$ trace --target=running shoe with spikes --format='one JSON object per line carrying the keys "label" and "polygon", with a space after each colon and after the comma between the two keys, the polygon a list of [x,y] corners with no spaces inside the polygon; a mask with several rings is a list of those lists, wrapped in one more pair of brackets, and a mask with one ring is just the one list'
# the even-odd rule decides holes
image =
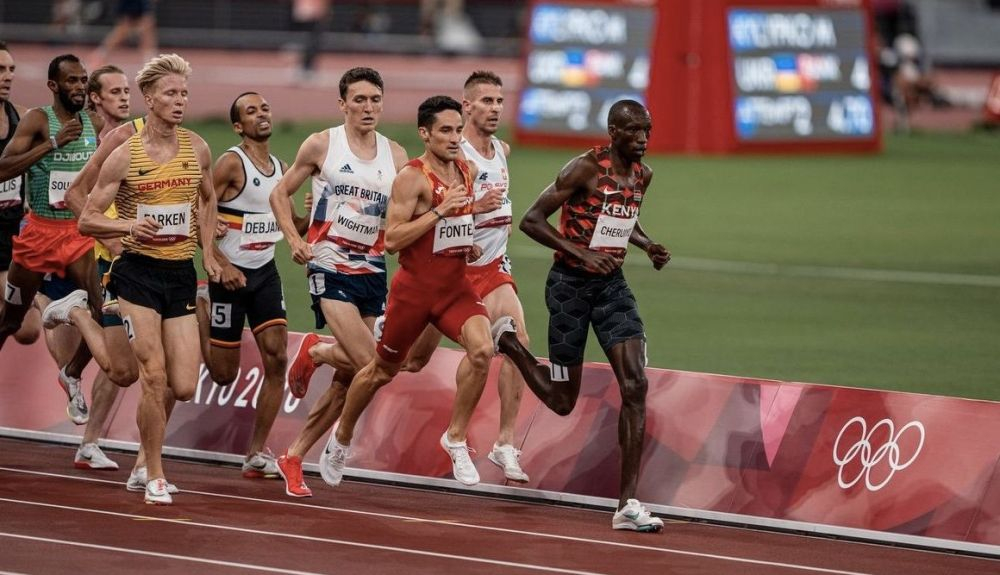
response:
{"label": "running shoe with spikes", "polygon": [[612,522],[613,529],[618,530],[630,530],[642,532],[660,532],[663,528],[663,522],[660,518],[653,516],[635,499],[628,499],[625,506],[614,514]]}
{"label": "running shoe with spikes", "polygon": [[278,478],[280,474],[275,457],[269,450],[265,449],[265,451],[258,452],[246,458],[242,466],[242,474],[244,478],[253,479],[274,479]]}
{"label": "running shoe with spikes", "polygon": [[341,445],[336,438],[336,427],[331,434],[318,463],[322,479],[328,484],[334,487],[339,486],[343,478],[344,470],[346,466],[346,461],[350,454],[349,446]]}
{"label": "running shoe with spikes", "polygon": [[302,458],[297,456],[291,456],[286,453],[278,458],[276,463],[279,473],[284,480],[286,494],[292,497],[312,497],[312,491],[307,485],[304,480],[302,469]]}
{"label": "running shoe with spikes", "polygon": [[[134,492],[141,492],[145,491],[147,484],[147,469],[144,465],[143,467],[134,468],[130,473],[130,475],[126,483],[126,490]],[[167,483],[167,490],[169,494],[175,494],[179,492],[179,489],[173,483]]]}
{"label": "running shoe with spikes", "polygon": [[491,327],[491,333],[493,340],[495,353],[501,353],[500,346],[500,339],[504,333],[517,333],[516,324],[511,316],[502,316],[495,321]]}
{"label": "running shoe with spikes", "polygon": [[75,425],[85,425],[89,420],[89,411],[85,399],[80,379],[72,377],[66,374],[65,368],[61,368],[58,374],[58,380],[60,385],[68,397],[68,401],[66,411],[69,418]]}
{"label": "running shoe with spikes", "polygon": [[321,340],[315,333],[308,333],[303,337],[288,369],[287,379],[291,395],[297,398],[303,398],[307,393],[310,380],[318,366],[310,357],[309,350]]}
{"label": "running shoe with spikes", "polygon": [[506,479],[518,482],[525,482],[529,481],[529,477],[521,468],[519,462],[519,458],[521,451],[509,444],[505,445],[494,444],[492,451],[488,455],[488,459],[501,468],[504,472]]}
{"label": "running shoe with spikes", "polygon": [[144,499],[146,504],[161,505],[172,505],[172,498],[169,492],[169,485],[165,479],[160,478],[147,482],[145,489]]}
{"label": "running shoe with spikes", "polygon": [[441,437],[440,444],[452,460],[453,466],[453,474],[456,480],[465,485],[470,486],[478,484],[480,480],[479,473],[471,459],[470,454],[471,450],[464,441],[456,443],[449,441],[446,431]]}
{"label": "running shoe with spikes", "polygon": [[85,443],[80,446],[76,452],[74,460],[74,466],[79,469],[117,470],[119,468],[118,464],[106,456],[97,443]]}
{"label": "running shoe with spikes", "polygon": [[88,295],[86,291],[81,289],[77,289],[61,299],[53,301],[46,307],[42,314],[43,327],[46,329],[52,329],[60,325],[72,325],[72,321],[70,317],[70,313],[73,308],[78,308],[86,309],[88,305]]}

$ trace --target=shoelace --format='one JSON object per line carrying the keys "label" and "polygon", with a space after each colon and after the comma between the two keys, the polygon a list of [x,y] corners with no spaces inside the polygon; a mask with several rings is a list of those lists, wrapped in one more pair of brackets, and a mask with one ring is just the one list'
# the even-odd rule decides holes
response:
{"label": "shoelace", "polygon": [[328,461],[330,465],[335,466],[341,466],[345,464],[347,459],[349,455],[348,450],[346,450],[335,447],[330,452],[328,456]]}
{"label": "shoelace", "polygon": [[467,470],[470,468],[475,468],[470,456],[476,453],[475,449],[468,446],[467,444],[463,446],[449,446],[448,448],[451,453],[453,461],[463,470]]}

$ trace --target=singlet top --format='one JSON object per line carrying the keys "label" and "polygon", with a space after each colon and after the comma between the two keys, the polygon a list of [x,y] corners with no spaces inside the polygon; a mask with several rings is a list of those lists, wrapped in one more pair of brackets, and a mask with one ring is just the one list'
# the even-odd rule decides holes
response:
{"label": "singlet top", "polygon": [[[399,263],[403,271],[420,278],[422,284],[442,289],[453,286],[456,280],[464,275],[466,267],[466,256],[472,248],[475,229],[472,212],[472,203],[473,189],[468,164],[457,158],[455,164],[463,178],[470,202],[457,213],[438,220],[433,227],[399,252]],[[449,186],[444,182],[425,164],[418,157],[407,164],[421,170],[430,183],[432,190],[431,208],[440,205]],[[414,216],[411,221],[424,215],[420,214]]]}
{"label": "singlet top", "polygon": [[491,136],[491,144],[494,150],[493,159],[485,159],[464,137],[460,144],[466,158],[478,167],[478,174],[473,185],[475,200],[479,200],[488,193],[499,188],[503,193],[501,206],[494,211],[474,215],[475,227],[475,244],[482,248],[484,254],[469,266],[483,266],[506,254],[507,245],[512,218],[512,205],[508,195],[509,177],[506,157],[499,139]]}
{"label": "singlet top", "polygon": [[[83,131],[79,137],[56,150],[52,150],[28,169],[28,202],[31,210],[37,215],[46,218],[63,220],[76,218],[65,202],[65,194],[78,174],[97,149],[97,137],[89,116],[86,112],[81,111],[78,115],[83,125]],[[49,135],[55,135],[61,130],[62,126],[51,105],[40,109],[47,115]]]}
{"label": "singlet top", "polygon": [[344,125],[329,129],[328,150],[318,177],[314,179],[313,207],[307,241],[313,245],[313,257],[308,267],[344,274],[386,273],[384,242],[385,215],[396,171],[389,140],[376,132],[376,157],[371,160],[360,159],[351,151]]}
{"label": "singlet top", "polygon": [[[94,250],[95,254],[95,258],[111,262],[113,256],[108,249],[99,241],[95,241],[95,245]],[[129,122],[133,127],[135,133],[140,132],[144,125],[145,118],[141,117],[132,120]],[[114,202],[112,202],[104,213],[107,217],[115,219],[119,216]]]}
{"label": "singlet top", "polygon": [[131,159],[128,175],[119,190],[115,201],[120,218],[134,220],[141,217],[152,217],[162,225],[156,236],[150,240],[142,242],[131,236],[126,236],[122,239],[124,251],[166,260],[187,260],[193,258],[196,250],[198,231],[198,196],[202,176],[201,169],[192,145],[190,131],[177,127],[178,150],[174,158],[163,164],[158,164],[149,157],[143,146],[140,132],[133,135],[127,142]]}
{"label": "singlet top", "polygon": [[218,202],[218,213],[229,229],[228,233],[218,240],[217,244],[220,251],[236,266],[252,269],[257,269],[274,259],[274,245],[284,237],[278,226],[269,203],[271,192],[283,175],[280,162],[274,155],[269,155],[271,167],[270,174],[263,174],[240,146],[233,146],[228,151],[235,153],[241,160],[244,176],[244,185],[238,194],[230,200]]}
{"label": "singlet top", "polygon": [[[563,204],[560,219],[560,234],[574,243],[593,250],[606,252],[618,259],[620,264],[624,261],[630,236],[638,219],[641,203],[645,192],[642,181],[643,165],[637,162],[629,168],[636,183],[634,188],[622,188],[614,177],[608,147],[595,147],[590,152],[602,170],[594,192],[583,196],[575,195]],[[562,252],[555,252],[555,259],[572,268],[582,268],[582,262]]]}
{"label": "singlet top", "polygon": [[[11,179],[0,183],[0,223],[18,222],[24,215],[23,203],[24,199],[23,174]],[[6,137],[0,139],[0,154],[4,150],[13,137],[20,120],[19,114],[15,106],[8,100],[3,100],[3,112],[7,117],[9,129]]]}

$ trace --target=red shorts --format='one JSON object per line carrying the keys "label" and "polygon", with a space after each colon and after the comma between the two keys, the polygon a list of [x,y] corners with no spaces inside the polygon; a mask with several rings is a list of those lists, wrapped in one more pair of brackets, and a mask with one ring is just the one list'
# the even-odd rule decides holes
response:
{"label": "red shorts", "polygon": [[410,348],[428,324],[432,324],[448,338],[458,342],[462,327],[470,317],[477,315],[488,317],[487,310],[466,277],[450,287],[437,290],[428,290],[426,284],[400,269],[394,276],[390,287],[383,332],[375,350],[384,361],[402,364]]}
{"label": "red shorts", "polygon": [[510,272],[510,264],[507,256],[503,255],[483,266],[467,266],[466,275],[479,297],[484,298],[500,286],[506,284],[511,284],[515,292],[517,292],[516,284]]}
{"label": "red shorts", "polygon": [[54,273],[61,277],[65,276],[65,270],[68,266],[93,250],[95,239],[79,234],[76,219],[60,220],[44,218],[31,213],[27,217],[27,223],[17,236],[13,238],[12,260],[29,271],[40,273]]}

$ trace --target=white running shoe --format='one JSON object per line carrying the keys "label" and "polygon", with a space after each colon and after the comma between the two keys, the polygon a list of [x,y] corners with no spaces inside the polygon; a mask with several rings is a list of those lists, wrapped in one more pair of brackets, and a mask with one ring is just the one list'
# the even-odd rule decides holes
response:
{"label": "white running shoe", "polygon": [[505,477],[509,480],[520,482],[525,482],[529,481],[529,477],[521,468],[519,462],[519,458],[521,451],[509,444],[505,445],[494,444],[492,451],[488,455],[488,459],[504,470]]}
{"label": "white running shoe", "polygon": [[470,454],[471,449],[468,447],[466,442],[453,443],[448,440],[447,431],[440,438],[441,447],[447,452],[453,463],[453,474],[456,480],[465,485],[469,486],[476,485],[480,480],[479,473],[471,459]]}
{"label": "white running shoe", "polygon": [[335,437],[336,428],[331,433],[330,437],[320,457],[318,464],[322,479],[329,485],[334,487],[338,486],[342,481],[347,458],[350,456],[350,448],[339,443]]}
{"label": "white running shoe", "polygon": [[88,305],[88,296],[86,291],[81,289],[77,289],[61,299],[51,302],[45,309],[42,314],[43,327],[46,329],[52,329],[62,324],[73,325],[69,314],[72,309],[78,307],[86,309]]}
{"label": "white running shoe", "polygon": [[384,328],[385,320],[385,315],[383,314],[376,318],[373,327],[373,335],[376,343],[380,342]]}
{"label": "white running shoe", "polygon": [[501,336],[505,333],[517,333],[516,324],[511,316],[502,316],[493,323],[491,327],[491,334],[493,339],[495,352],[500,354],[500,343],[499,341]]}
{"label": "white running shoe", "polygon": [[172,505],[172,498],[169,492],[169,485],[166,480],[161,478],[153,480],[148,482],[145,488],[145,494],[144,499],[146,504],[163,505]]}
{"label": "white running shoe", "polygon": [[76,452],[74,460],[74,467],[81,469],[104,469],[117,470],[119,467],[117,463],[107,457],[100,448],[97,443],[87,443],[81,445]]}
{"label": "white running shoe", "polygon": [[87,406],[82,388],[80,379],[67,376],[64,368],[59,370],[58,381],[69,399],[66,410],[69,419],[76,425],[85,425],[89,420],[89,411]]}
{"label": "white running shoe", "polygon": [[278,469],[276,459],[269,449],[255,454],[246,458],[242,466],[242,474],[244,478],[255,479],[260,479],[265,478],[272,479],[280,477],[280,473]]}
{"label": "white running shoe", "polygon": [[[132,470],[126,484],[126,490],[134,492],[141,492],[146,490],[147,482],[147,468],[143,466]],[[167,482],[167,492],[170,494],[175,494],[179,492],[179,489],[173,484]]]}
{"label": "white running shoe", "polygon": [[625,507],[615,513],[613,517],[612,524],[613,529],[618,530],[630,530],[642,532],[658,532],[662,530],[664,523],[660,518],[652,516],[636,499],[628,499]]}

